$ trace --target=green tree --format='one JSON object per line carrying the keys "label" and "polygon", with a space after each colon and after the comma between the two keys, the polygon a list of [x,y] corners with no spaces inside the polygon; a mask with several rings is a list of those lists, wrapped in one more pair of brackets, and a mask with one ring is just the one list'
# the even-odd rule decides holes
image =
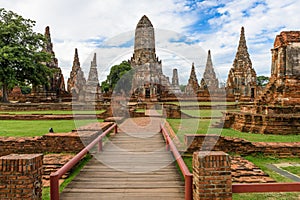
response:
{"label": "green tree", "polygon": [[22,94],[30,94],[32,89],[31,88],[30,86],[22,86],[20,87],[21,89]]}
{"label": "green tree", "polygon": [[[106,92],[110,90],[110,89],[113,90],[117,85],[117,89],[119,93],[119,90],[131,87],[131,83],[132,73],[128,72],[132,69],[130,65],[127,61],[121,61],[123,62],[118,65],[115,65],[111,67],[109,75],[108,75],[106,80],[101,83],[101,85],[102,91]],[[121,79],[122,75],[124,77]]]}
{"label": "green tree", "polygon": [[45,45],[46,39],[42,34],[34,32],[33,28],[35,25],[35,21],[29,19],[25,19],[21,16],[11,11],[7,11],[1,7],[0,12],[0,84],[2,87],[2,91],[3,95],[2,100],[4,102],[8,102],[8,98],[7,98],[9,90],[14,86],[25,82],[36,85],[45,84],[48,82],[48,78],[51,74],[51,70],[45,66],[45,62],[49,61],[50,55],[42,50]]}
{"label": "green tree", "polygon": [[260,86],[264,87],[268,84],[269,80],[269,77],[263,76],[258,76],[257,79],[257,85]]}
{"label": "green tree", "polygon": [[186,86],[186,85],[181,85],[179,86],[182,93],[183,91],[184,93]]}

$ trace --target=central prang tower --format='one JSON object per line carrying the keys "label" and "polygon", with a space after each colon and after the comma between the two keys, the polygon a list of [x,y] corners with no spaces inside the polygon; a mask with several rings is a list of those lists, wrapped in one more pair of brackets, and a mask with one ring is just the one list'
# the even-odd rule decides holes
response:
{"label": "central prang tower", "polygon": [[144,15],[137,24],[135,32],[134,53],[129,62],[134,71],[132,83],[132,92],[136,98],[141,98],[144,100],[150,100],[154,101],[161,96],[168,93],[168,91],[171,85],[169,81],[169,77],[165,76],[162,71],[162,62],[156,57],[155,48],[155,40],[154,29],[152,24],[148,17]]}
{"label": "central prang tower", "polygon": [[155,62],[156,60],[155,47],[155,42],[154,29],[152,24],[148,17],[144,15],[137,24],[135,32],[134,53],[133,58],[137,58],[140,60],[134,60],[139,62],[138,63],[138,64],[142,64],[150,62]]}

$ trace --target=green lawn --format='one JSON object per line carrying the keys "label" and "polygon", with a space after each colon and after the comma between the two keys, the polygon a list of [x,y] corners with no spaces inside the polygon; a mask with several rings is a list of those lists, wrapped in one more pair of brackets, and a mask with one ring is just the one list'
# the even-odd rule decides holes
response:
{"label": "green lawn", "polygon": [[104,110],[96,110],[98,111],[92,110],[73,110],[75,111],[71,110],[39,110],[37,111],[0,111],[0,114],[10,114],[14,115],[27,114],[42,114],[40,115],[47,114],[57,115],[72,114],[100,114],[106,111]]}
{"label": "green lawn", "polygon": [[224,110],[182,110],[182,112],[194,117],[222,117],[222,112],[226,111]]}
{"label": "green lawn", "polygon": [[183,142],[184,134],[217,134],[222,136],[242,138],[252,142],[300,142],[300,135],[277,135],[263,134],[245,133],[235,130],[231,129],[209,128],[210,126],[219,121],[219,119],[211,119],[213,120],[207,119],[167,119],[173,129],[178,135],[178,136]]}
{"label": "green lawn", "polygon": [[140,113],[145,113],[145,109],[136,109],[135,112]]}
{"label": "green lawn", "polygon": [[[287,158],[283,159],[268,157],[259,157],[247,156],[246,158],[262,169],[265,172],[269,174],[272,178],[278,182],[291,182],[291,180],[287,178],[281,176],[275,172],[270,170],[266,167],[266,164],[282,163],[287,162],[298,163],[300,162],[300,158]],[[291,200],[295,200],[300,198],[300,192],[295,192],[297,193],[251,193],[233,194],[233,199],[236,200]],[[192,157],[183,157],[183,159],[190,171],[191,173],[192,171]],[[299,166],[297,170],[295,171],[299,173]]]}
{"label": "green lawn", "polygon": [[200,105],[234,105],[238,103],[234,102],[225,102],[227,101],[221,102],[206,102],[190,101],[182,101],[178,102],[166,102],[166,103],[179,105],[184,106]]}
{"label": "green lawn", "polygon": [[233,194],[233,200],[299,200],[300,198],[300,194],[299,192],[293,193],[281,193],[275,192],[277,193],[251,193]]}
{"label": "green lawn", "polygon": [[[0,136],[24,137],[28,137],[41,136],[47,133],[50,127],[54,128],[54,132],[69,132],[77,127],[78,127],[91,123],[95,122],[95,120],[90,119],[92,120],[1,120],[0,123]],[[97,121],[101,121],[103,120],[99,120]]]}
{"label": "green lawn", "polygon": [[298,176],[300,176],[300,167],[298,166],[290,166],[286,167],[280,167],[283,169],[289,172]]}
{"label": "green lawn", "polygon": [[[267,164],[286,163],[286,162],[293,163],[298,163],[300,162],[300,158],[278,158],[272,157],[256,156],[257,157],[250,156],[246,156],[245,158],[250,161],[252,162],[259,167],[272,178],[278,182],[291,182],[293,181],[287,178],[286,178],[271,170],[266,167]],[[233,199],[236,200],[243,200],[247,199],[254,200],[261,200],[259,199],[266,200],[293,200],[300,199],[300,195],[299,191],[294,193],[253,193],[237,194],[233,194]],[[298,170],[300,169],[299,167]]]}
{"label": "green lawn", "polygon": [[246,156],[245,158],[250,161],[252,162],[259,167],[265,172],[271,176],[269,177],[271,177],[278,182],[293,182],[290,179],[283,177],[277,173],[269,169],[266,165],[269,164],[288,163],[300,163],[300,158],[285,158],[267,157],[262,155],[260,156]]}

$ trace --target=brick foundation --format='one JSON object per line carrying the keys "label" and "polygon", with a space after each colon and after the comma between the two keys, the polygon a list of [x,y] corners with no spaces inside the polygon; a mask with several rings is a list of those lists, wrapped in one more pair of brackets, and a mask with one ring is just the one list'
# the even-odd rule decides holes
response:
{"label": "brick foundation", "polygon": [[25,200],[23,199],[37,200],[42,199],[42,185],[43,163],[43,154],[11,154],[6,156],[0,157],[0,182],[1,180],[0,189],[0,199],[16,199]]}
{"label": "brick foundation", "polygon": [[286,157],[300,157],[300,142],[251,142],[243,139],[237,138],[223,137],[218,135],[214,135],[186,134],[185,137],[185,144],[188,146],[186,151],[190,153],[201,150],[208,150],[229,152],[234,153],[245,156],[245,155],[249,155],[262,154],[266,156],[274,156],[283,158]]}
{"label": "brick foundation", "polygon": [[39,137],[0,137],[0,156],[2,156],[14,153],[23,153],[27,154],[36,153],[77,153],[79,152],[100,134],[107,129],[113,124],[109,122],[105,122],[103,123],[96,123],[81,127],[79,131],[77,131],[66,133],[48,133],[43,136]]}
{"label": "brick foundation", "polygon": [[228,200],[232,200],[232,192],[231,171],[231,167],[230,162],[229,155],[223,152],[219,151],[203,151],[199,152],[194,152],[193,157],[193,200],[207,200],[211,199]]}

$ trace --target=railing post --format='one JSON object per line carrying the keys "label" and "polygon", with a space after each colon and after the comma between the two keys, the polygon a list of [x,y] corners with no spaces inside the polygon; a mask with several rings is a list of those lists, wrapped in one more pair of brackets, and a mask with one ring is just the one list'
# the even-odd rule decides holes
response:
{"label": "railing post", "polygon": [[102,138],[101,138],[98,143],[98,152],[100,152],[104,149],[103,148]]}
{"label": "railing post", "polygon": [[59,200],[59,178],[57,174],[52,175],[51,173],[50,178],[50,199],[53,200]]}
{"label": "railing post", "polygon": [[118,133],[118,129],[117,125],[115,125],[114,130],[114,134]]}
{"label": "railing post", "polygon": [[219,151],[201,151],[197,152],[193,152],[193,199],[196,200],[208,199],[231,200],[232,198],[232,188],[231,171],[231,167],[229,155],[223,152]]}
{"label": "railing post", "polygon": [[192,183],[193,179],[192,181],[193,176],[191,175],[185,175],[185,200],[193,200],[193,194],[192,187]]}
{"label": "railing post", "polygon": [[166,151],[170,151],[170,148],[168,139],[166,139]]}

